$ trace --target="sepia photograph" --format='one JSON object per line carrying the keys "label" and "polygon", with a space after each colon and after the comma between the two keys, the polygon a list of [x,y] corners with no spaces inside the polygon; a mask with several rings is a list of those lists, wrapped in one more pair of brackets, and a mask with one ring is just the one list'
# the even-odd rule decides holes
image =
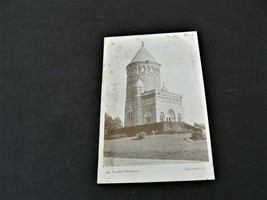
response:
{"label": "sepia photograph", "polygon": [[[197,36],[196,32],[142,35],[117,37],[107,37],[104,41],[104,48],[100,126],[99,149],[98,183],[150,182],[214,179],[209,128],[202,71]],[[151,177],[150,170],[154,173],[161,173],[161,178]],[[164,170],[169,170],[167,174]]]}

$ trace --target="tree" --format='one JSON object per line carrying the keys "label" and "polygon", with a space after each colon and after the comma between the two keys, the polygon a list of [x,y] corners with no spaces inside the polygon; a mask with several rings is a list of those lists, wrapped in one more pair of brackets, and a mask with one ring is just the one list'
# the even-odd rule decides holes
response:
{"label": "tree", "polygon": [[122,128],[123,126],[122,127],[122,122],[120,118],[118,117],[117,116],[114,120],[114,128]]}
{"label": "tree", "polygon": [[105,132],[109,132],[108,131],[113,129],[114,125],[114,123],[112,117],[106,113],[105,114],[105,126],[104,124],[105,128]]}
{"label": "tree", "polygon": [[106,133],[110,130],[120,128],[124,127],[123,126],[121,119],[118,117],[117,117],[113,119],[109,114],[105,113],[105,133]]}

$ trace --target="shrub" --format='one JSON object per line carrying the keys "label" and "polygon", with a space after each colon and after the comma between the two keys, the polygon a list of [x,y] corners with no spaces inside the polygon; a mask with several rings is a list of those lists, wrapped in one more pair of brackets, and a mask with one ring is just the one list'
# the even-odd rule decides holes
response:
{"label": "shrub", "polygon": [[145,132],[141,132],[137,134],[138,139],[143,139],[146,135],[146,133]]}
{"label": "shrub", "polygon": [[118,135],[114,135],[110,136],[110,139],[118,139],[125,138],[128,136],[125,134],[116,134]]}
{"label": "shrub", "polygon": [[195,141],[198,140],[206,140],[205,132],[201,129],[201,130],[194,131],[191,135],[192,135],[190,138],[190,139]]}

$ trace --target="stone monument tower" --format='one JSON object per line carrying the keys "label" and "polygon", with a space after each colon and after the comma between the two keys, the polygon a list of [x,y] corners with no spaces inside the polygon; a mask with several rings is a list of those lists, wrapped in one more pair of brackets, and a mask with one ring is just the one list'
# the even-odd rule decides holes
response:
{"label": "stone monument tower", "polygon": [[[182,96],[174,93],[170,93],[167,89],[165,83],[161,88],[160,71],[160,65],[147,50],[143,42],[141,47],[128,65],[126,66],[127,74],[126,100],[125,105],[125,117],[124,123],[125,127],[139,125],[147,123],[151,123],[161,121],[177,121],[181,120],[183,113],[181,105],[182,100]],[[178,112],[176,116],[180,118],[176,120],[175,111]],[[166,118],[164,117],[166,112]],[[170,110],[165,110],[168,108]]]}

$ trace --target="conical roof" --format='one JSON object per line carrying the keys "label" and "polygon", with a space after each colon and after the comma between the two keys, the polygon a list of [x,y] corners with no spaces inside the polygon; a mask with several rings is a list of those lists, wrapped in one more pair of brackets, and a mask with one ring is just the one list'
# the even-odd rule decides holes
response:
{"label": "conical roof", "polygon": [[147,50],[144,46],[143,42],[142,45],[138,52],[136,54],[131,61],[130,64],[136,62],[145,61],[143,62],[149,61],[156,62],[157,64],[157,62],[153,57]]}
{"label": "conical roof", "polygon": [[135,85],[135,87],[145,87],[143,83],[140,78],[139,78]]}

